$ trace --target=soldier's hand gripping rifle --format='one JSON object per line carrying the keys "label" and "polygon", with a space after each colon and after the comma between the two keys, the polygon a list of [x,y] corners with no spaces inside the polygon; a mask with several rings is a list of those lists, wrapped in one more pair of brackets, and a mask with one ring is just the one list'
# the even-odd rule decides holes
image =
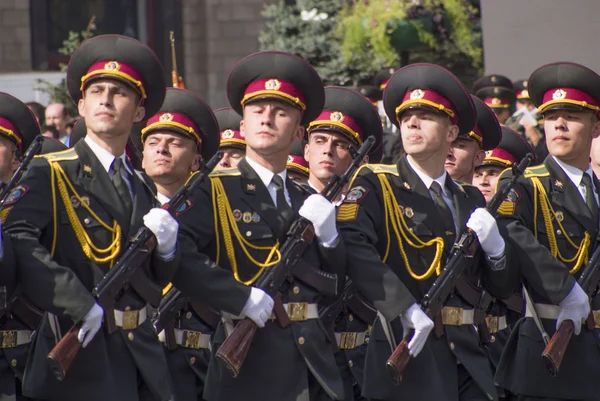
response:
{"label": "soldier's hand gripping rifle", "polygon": [[[552,377],[556,376],[558,372],[569,343],[574,332],[574,324],[572,320],[564,320],[551,338],[544,350],[542,355],[546,368]],[[595,250],[578,280],[578,283],[591,300],[595,294],[600,280],[600,245],[597,245]],[[590,312],[586,321],[586,328],[591,331],[596,327],[593,312]]]}
{"label": "soldier's hand gripping rifle", "polygon": [[[477,236],[472,230],[468,229],[453,246],[443,271],[423,298],[420,304],[421,309],[433,320],[439,315],[446,301],[454,290],[455,284],[467,266],[466,259],[472,257],[476,249],[474,245],[477,240]],[[414,334],[414,330],[410,330],[393,352],[387,361],[386,366],[395,384],[401,382],[406,368],[411,358],[408,351],[408,344]],[[490,201],[486,209],[495,216],[500,205],[505,199],[516,182],[532,161],[533,156],[529,154],[517,165],[512,165],[513,175],[511,181],[498,191]]]}
{"label": "soldier's hand gripping rifle", "polygon": [[[263,290],[274,299],[275,303],[273,312],[280,326],[285,327],[291,323],[282,303],[280,289],[289,278],[294,275],[293,268],[299,261],[303,253],[314,240],[314,229],[310,221],[300,216],[292,225],[285,241],[280,249],[281,256],[279,262],[274,266],[266,270],[256,283],[255,286]],[[257,329],[256,323],[246,317],[238,323],[216,353],[216,357],[227,367],[232,375],[236,378],[239,373]],[[368,153],[375,143],[375,138],[371,135],[357,151],[351,150],[353,160],[348,168],[341,177],[334,176],[321,193],[330,202],[338,198],[346,185],[354,175]]]}
{"label": "soldier's hand gripping rifle", "polygon": [[28,148],[19,167],[15,172],[8,183],[4,187],[0,195],[0,208],[3,207],[9,195],[15,187],[22,177],[28,166],[33,158],[40,150],[42,146],[44,137],[38,134]]}
{"label": "soldier's hand gripping rifle", "polygon": [[[130,241],[125,251],[112,268],[100,281],[91,293],[104,310],[104,322],[107,333],[110,334],[117,330],[114,313],[114,304],[117,298],[129,285],[132,278],[139,267],[152,252],[157,245],[156,238],[151,230],[143,225]],[[82,346],[77,337],[82,324],[81,322],[73,326],[51,351],[48,355],[48,361],[57,380],[62,381],[67,373],[74,359],[77,355]],[[199,186],[218,163],[224,154],[219,150],[209,161],[201,172],[192,177],[184,186],[180,188],[171,200],[161,208],[169,211],[174,218],[177,212],[185,203],[195,188]]]}

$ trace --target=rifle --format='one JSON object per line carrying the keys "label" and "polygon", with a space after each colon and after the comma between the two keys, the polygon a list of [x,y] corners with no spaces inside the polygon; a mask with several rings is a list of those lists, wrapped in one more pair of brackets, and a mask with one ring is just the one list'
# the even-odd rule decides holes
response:
{"label": "rifle", "polygon": [[[113,312],[116,299],[120,293],[128,287],[131,279],[138,268],[154,249],[157,244],[156,238],[151,230],[143,225],[131,240],[125,251],[109,272],[105,275],[95,287],[92,294],[104,310],[106,332],[111,335],[117,328]],[[48,354],[48,361],[57,380],[62,381],[66,375],[71,365],[81,348],[77,335],[83,323],[79,322],[73,326]],[[203,182],[205,178],[219,162],[223,155],[223,151],[218,151],[209,161],[201,172],[197,174],[182,187],[177,192],[170,201],[161,207],[168,211],[175,217],[177,212],[185,203],[195,188]]]}
{"label": "rifle", "polygon": [[[564,320],[551,338],[544,350],[542,355],[546,368],[552,377],[557,375],[568,345],[574,332],[574,324],[572,320]],[[589,261],[578,280],[578,283],[586,293],[591,300],[597,288],[600,278],[600,246],[597,246]],[[586,321],[586,328],[591,331],[596,327],[593,312],[590,312]]]}
{"label": "rifle", "polygon": [[[290,319],[282,304],[282,286],[294,275],[299,274],[292,271],[295,265],[299,263],[302,255],[314,239],[314,229],[310,221],[300,216],[292,225],[285,241],[280,249],[281,256],[278,264],[266,270],[256,283],[256,287],[262,289],[274,299],[275,303],[273,311],[281,327],[287,327],[290,323]],[[228,368],[233,377],[237,377],[239,373],[257,329],[256,323],[246,317],[238,323],[216,353],[216,357]],[[342,176],[334,176],[326,186],[321,193],[330,202],[338,197],[361,164],[363,160],[375,143],[375,136],[370,136],[357,151],[351,148],[352,162]]]}
{"label": "rifle", "polygon": [[[454,290],[456,282],[462,274],[466,266],[465,260],[472,257],[476,249],[475,245],[477,240],[476,233],[469,229],[462,234],[460,238],[453,246],[443,271],[423,298],[420,304],[421,309],[433,320],[437,319],[446,301]],[[395,384],[399,384],[402,380],[406,368],[411,358],[408,351],[408,344],[414,334],[414,330],[410,330],[393,352],[387,361],[386,366]],[[518,179],[529,165],[534,157],[528,153],[519,164],[512,166],[513,174],[511,181],[495,194],[487,206],[488,211],[495,215],[500,205],[505,199]]]}
{"label": "rifle", "polygon": [[11,178],[0,194],[0,209],[3,207],[9,195],[20,180],[34,156],[39,152],[43,143],[43,136],[38,134],[28,148],[26,152],[20,165]]}
{"label": "rifle", "polygon": [[177,68],[176,51],[175,44],[174,31],[169,31],[171,48],[172,64],[172,86],[175,88],[180,88],[184,89],[185,87],[183,79],[179,74],[178,76]]}

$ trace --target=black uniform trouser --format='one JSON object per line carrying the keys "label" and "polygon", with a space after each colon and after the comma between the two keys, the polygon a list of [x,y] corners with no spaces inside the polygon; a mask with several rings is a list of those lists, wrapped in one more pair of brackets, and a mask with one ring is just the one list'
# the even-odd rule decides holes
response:
{"label": "black uniform trouser", "polygon": [[[457,382],[459,393],[459,401],[490,401],[486,395],[475,382],[463,365],[459,364],[457,367]],[[386,400],[371,399],[371,401],[384,401]],[[546,401],[544,400],[535,400],[538,401]],[[520,398],[518,401],[522,401]]]}
{"label": "black uniform trouser", "polygon": [[525,395],[519,395],[516,397],[517,401],[569,401],[560,399],[552,398],[534,397]]}

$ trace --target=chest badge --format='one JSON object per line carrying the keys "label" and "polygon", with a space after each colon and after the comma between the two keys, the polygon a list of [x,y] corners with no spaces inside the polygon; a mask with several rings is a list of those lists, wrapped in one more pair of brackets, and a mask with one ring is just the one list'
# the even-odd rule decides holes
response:
{"label": "chest badge", "polygon": [[252,220],[252,213],[248,212],[244,212],[242,216],[242,219],[244,223],[250,223]]}

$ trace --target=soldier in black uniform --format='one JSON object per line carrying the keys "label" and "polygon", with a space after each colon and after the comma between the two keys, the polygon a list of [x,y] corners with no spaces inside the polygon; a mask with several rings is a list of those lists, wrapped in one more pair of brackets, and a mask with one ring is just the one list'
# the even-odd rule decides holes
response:
{"label": "soldier in black uniform", "polygon": [[236,111],[231,108],[222,108],[214,111],[220,131],[220,142],[219,149],[224,152],[223,157],[215,169],[219,169],[231,167],[235,167],[244,156],[246,148],[246,143],[245,138],[241,136],[240,125],[242,118]]}
{"label": "soldier in black uniform", "polygon": [[[369,135],[375,135],[376,142],[367,159],[372,157],[378,161],[381,157],[382,130],[379,116],[376,109],[369,103],[369,99],[349,89],[340,87],[325,87],[326,100],[323,112],[308,126],[308,144],[305,149],[305,155],[309,162],[310,171],[309,184],[316,192],[320,192],[334,175],[342,175],[353,159],[347,147],[351,146],[358,149]],[[370,329],[376,315],[374,307],[358,294],[351,282],[346,282],[346,293],[339,306],[340,312],[338,316],[333,316],[335,325],[332,327],[339,350],[336,354],[336,359],[344,384],[345,400],[353,400],[360,395],[362,387],[364,364]]]}
{"label": "soldier in black uniform", "polygon": [[[143,159],[142,164],[147,175],[153,180],[157,187],[157,199],[163,204],[169,201],[179,189],[200,166],[200,158],[207,160],[215,153],[219,145],[219,128],[215,117],[209,106],[200,98],[191,92],[183,89],[167,88],[164,102],[157,114],[151,117],[141,131],[140,143],[143,147]],[[207,371],[210,358],[209,343],[218,321],[218,314],[201,302],[189,301],[179,312],[175,322],[159,334],[159,339],[165,344],[168,366],[172,384],[174,401],[183,401],[202,400]],[[170,284],[163,292],[167,294],[172,287]],[[171,336],[166,335],[164,331],[169,331]]]}
{"label": "soldier in black uniform", "polygon": [[304,140],[292,143],[286,166],[287,165],[288,174],[292,180],[302,185],[307,185],[309,174],[309,164],[304,155],[305,146],[308,143]]}
{"label": "soldier in black uniform", "polygon": [[501,138],[501,133],[498,121],[493,111],[481,100],[473,96],[472,99],[476,109],[477,121],[473,131],[458,136],[458,137],[452,144],[445,163],[445,168],[448,173],[454,180],[463,182],[471,185],[476,168],[483,162],[487,151],[492,149],[497,146]]}
{"label": "soldier in black uniform", "polygon": [[[476,168],[473,183],[483,194],[488,203],[496,193],[498,180],[502,172],[513,165],[519,163],[529,152],[534,158],[531,165],[537,164],[533,150],[524,137],[506,126],[502,126],[502,138],[499,145],[493,150],[486,152],[486,157],[481,166]],[[490,338],[486,345],[492,364],[496,369],[512,328],[523,315],[524,309],[523,298],[520,289],[508,299],[499,299],[495,300],[486,318]],[[498,389],[502,399],[509,399],[510,395],[503,389]]]}
{"label": "soldier in black uniform", "polygon": [[[3,234],[4,242],[0,257],[2,272],[0,276],[0,356],[0,400],[26,400],[30,399],[21,395],[21,384],[31,338],[39,323],[42,313],[32,306],[21,293],[16,299],[12,298],[17,295],[18,273],[9,235]],[[20,164],[23,155],[35,137],[40,134],[38,124],[35,117],[26,105],[19,100],[6,93],[0,93],[0,173],[2,192]],[[6,213],[0,213],[4,221]]]}
{"label": "soldier in black uniform", "polygon": [[[515,278],[510,261],[511,253],[499,233],[493,217],[484,209],[485,202],[478,190],[466,184],[456,184],[443,169],[449,147],[459,134],[466,135],[474,129],[476,118],[475,110],[471,97],[455,76],[440,66],[428,64],[413,64],[401,69],[392,77],[384,93],[384,105],[389,118],[399,125],[406,155],[395,165],[363,165],[352,184],[351,189],[338,213],[338,220],[347,251],[348,275],[367,298],[373,302],[378,311],[378,318],[373,327],[366,360],[363,395],[371,399],[398,400],[498,400],[489,360],[474,325],[484,325],[484,311],[478,310],[482,287],[495,296],[510,294]],[[441,313],[441,321],[434,335],[429,334],[435,325],[416,303],[430,287],[443,267],[448,250],[468,226],[478,235],[481,246],[467,263],[466,272]],[[401,384],[395,387],[384,366],[393,349],[403,339],[403,328],[415,328],[415,333],[408,345],[409,353],[413,356]]]}
{"label": "soldier in black uniform", "polygon": [[[519,321],[511,334],[497,370],[496,379],[499,385],[518,395],[518,401],[539,400],[596,400],[600,391],[600,351],[598,347],[598,321],[596,317],[596,329],[582,328],[582,320],[587,318],[590,312],[590,299],[576,281],[589,257],[597,246],[598,228],[598,193],[599,183],[590,166],[589,157],[592,139],[600,135],[600,76],[582,65],[564,62],[547,65],[536,70],[528,80],[531,99],[543,115],[547,146],[550,154],[541,165],[529,168],[501,206],[502,217],[498,219],[498,224],[506,227],[511,242],[516,251],[523,284],[530,294],[533,304],[527,304],[525,318]],[[541,357],[545,347],[541,332],[532,318],[534,308],[544,331],[551,337],[563,321],[572,319],[575,329],[556,378],[550,376]],[[600,308],[599,298],[596,293],[591,301],[594,318]],[[500,178],[499,186],[512,177],[507,170]]]}
{"label": "soldier in black uniform", "polygon": [[[179,265],[179,254],[176,244],[178,224],[166,211],[155,208],[154,186],[150,180],[134,171],[125,156],[125,147],[133,122],[155,113],[163,102],[165,88],[162,69],[154,53],[146,46],[131,38],[115,35],[104,35],[85,41],[72,56],[67,72],[67,88],[86,121],[87,135],[74,148],[36,158],[7,203],[5,230],[10,236],[18,268],[21,290],[34,304],[46,312],[32,344],[23,381],[23,394],[45,400],[169,400],[171,396],[164,352],[148,316],[148,304],[158,305],[161,288],[167,284]],[[155,233],[158,245],[153,253],[141,267],[132,284],[116,301],[114,308],[104,310],[90,293],[94,286],[110,269],[126,247],[129,239],[144,224]],[[48,354],[62,336],[77,322],[83,322],[77,336],[83,346],[63,381],[57,381],[47,361]],[[117,328],[111,335],[101,330],[104,314],[113,314]]]}
{"label": "soldier in black uniform", "polygon": [[[246,156],[236,167],[213,172],[210,181],[194,194],[193,205],[183,214],[179,246],[184,249],[182,264],[172,283],[186,294],[201,297],[223,312],[223,322],[216,330],[204,397],[208,400],[246,400],[250,398],[264,400],[329,400],[343,397],[343,387],[328,338],[318,319],[318,303],[324,290],[329,296],[335,293],[336,282],[330,275],[344,269],[344,252],[335,224],[335,207],[322,196],[310,194],[287,177],[286,164],[292,142],[300,140],[304,132],[302,125],[314,120],[322,109],[324,101],[322,82],[314,69],[302,59],[288,53],[264,52],[250,55],[236,64],[229,78],[227,91],[230,104],[243,118],[240,128],[246,139]],[[284,328],[269,318],[273,305],[272,298],[254,285],[264,271],[277,263],[278,250],[292,221],[301,214],[314,224],[316,238],[303,255],[300,273],[313,278],[311,286],[296,278],[290,278],[282,293],[283,304],[293,322]],[[245,314],[259,326],[239,375],[234,379],[221,362],[213,357],[237,320]],[[211,283],[201,295],[196,291],[197,283],[203,280]],[[210,261],[209,269],[197,261]]]}

